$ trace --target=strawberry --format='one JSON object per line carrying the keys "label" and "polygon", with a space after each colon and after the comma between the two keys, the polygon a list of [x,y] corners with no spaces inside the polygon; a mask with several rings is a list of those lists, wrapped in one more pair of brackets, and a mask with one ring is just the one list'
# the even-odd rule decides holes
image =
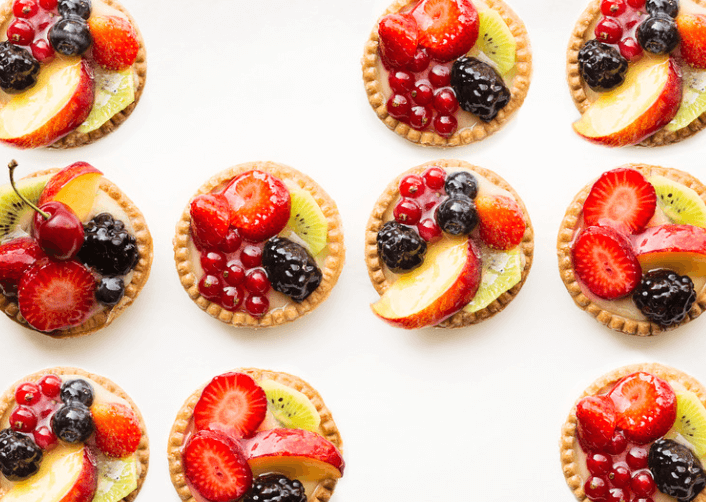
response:
{"label": "strawberry", "polygon": [[213,502],[231,502],[239,499],[250,490],[253,480],[252,472],[247,462],[241,446],[237,441],[218,431],[202,430],[191,436],[184,449],[183,460],[186,477],[196,490],[203,498]]}
{"label": "strawberry", "polygon": [[15,239],[4,244],[0,245],[0,292],[4,291],[6,295],[16,295],[18,284],[25,271],[39,259],[46,256],[36,241],[29,237],[24,237]]}
{"label": "strawberry", "polygon": [[626,296],[634,290],[641,281],[642,273],[641,268],[628,239],[611,228],[594,226],[583,230],[574,244],[572,252],[575,273],[578,277],[593,294],[602,298],[611,300]]}
{"label": "strawberry", "polygon": [[95,427],[95,436],[96,444],[100,451],[109,457],[122,458],[137,451],[142,435],[139,421],[131,408],[120,403],[105,403],[99,402],[92,405],[91,412]]}
{"label": "strawberry", "polygon": [[676,420],[677,405],[675,392],[667,382],[651,374],[644,372],[637,372],[622,378],[608,394],[615,406],[617,414],[617,426],[624,430],[627,439],[639,444],[646,444],[655,440],[667,433]]}
{"label": "strawberry", "polygon": [[198,402],[195,406],[193,416],[197,430],[209,429],[214,430],[221,430],[234,437],[238,438],[251,436],[257,429],[265,417],[267,410],[267,400],[265,392],[251,377],[245,374],[232,372],[217,376],[205,387]]}
{"label": "strawberry", "polygon": [[681,54],[685,62],[691,66],[698,69],[706,69],[706,16],[698,14],[679,14],[676,19],[676,23],[680,38],[680,48]]}
{"label": "strawberry", "polygon": [[192,237],[199,248],[212,248],[224,241],[228,233],[232,216],[230,206],[227,199],[221,194],[216,194],[211,193],[199,195],[192,200],[190,207]]}
{"label": "strawberry", "polygon": [[479,29],[479,16],[471,0],[424,0],[412,10],[412,14],[416,21],[419,28],[419,44],[427,49],[428,54],[433,58],[441,62],[447,62],[455,59],[467,53],[474,45],[478,37]]}
{"label": "strawberry", "polygon": [[93,40],[93,57],[97,64],[108,70],[121,71],[131,66],[135,62],[140,47],[137,32],[130,22],[122,17],[98,15],[88,18],[88,27]]}
{"label": "strawberry", "polygon": [[410,14],[401,14],[398,13],[385,16],[379,21],[378,32],[380,43],[380,52],[382,60],[386,67],[401,69],[414,58],[418,44],[418,28],[415,20]]}
{"label": "strawberry", "polygon": [[655,189],[644,177],[640,172],[629,168],[617,168],[603,174],[593,185],[583,207],[583,215],[586,226],[598,225],[605,226],[610,226],[623,233],[632,234],[642,231],[654,214],[657,200]]}
{"label": "strawberry", "polygon": [[254,170],[242,174],[233,179],[223,193],[233,209],[232,225],[237,228],[240,234],[244,239],[255,242],[263,241],[279,233],[286,225],[290,216],[291,202],[289,192],[283,183],[278,179],[265,172]]}
{"label": "strawberry", "polygon": [[18,301],[20,312],[26,321],[36,330],[48,332],[80,325],[90,317],[94,302],[95,280],[91,272],[83,265],[76,261],[54,261],[48,258],[42,258],[26,271],[19,282]]}
{"label": "strawberry", "polygon": [[616,429],[616,411],[613,402],[608,396],[602,395],[583,397],[576,405],[576,414],[580,441],[588,446],[589,450],[594,449],[601,450],[610,444],[611,440]]}
{"label": "strawberry", "polygon": [[479,227],[480,237],[483,242],[490,247],[502,250],[509,250],[519,245],[522,240],[526,227],[523,212],[517,202],[506,196],[483,196],[476,198],[475,203],[480,220]]}

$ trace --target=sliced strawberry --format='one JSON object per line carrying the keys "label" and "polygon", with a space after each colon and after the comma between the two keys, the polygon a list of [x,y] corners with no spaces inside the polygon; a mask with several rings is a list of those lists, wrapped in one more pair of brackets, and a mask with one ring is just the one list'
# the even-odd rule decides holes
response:
{"label": "sliced strawberry", "polygon": [[230,205],[226,197],[221,194],[213,194],[211,193],[199,195],[192,200],[190,207],[192,237],[199,248],[211,248],[216,246],[226,239],[230,225],[230,221],[232,217]]}
{"label": "sliced strawberry", "polygon": [[640,265],[627,238],[611,228],[594,226],[583,230],[574,244],[572,252],[575,273],[578,277],[593,294],[602,298],[611,300],[623,297],[631,293],[641,281],[642,273]]}
{"label": "sliced strawberry", "polygon": [[0,245],[0,287],[2,292],[8,295],[16,295],[18,284],[25,271],[39,259],[46,256],[38,244],[37,241],[29,237],[22,237],[10,241],[4,244]]}
{"label": "sliced strawberry", "polygon": [[410,14],[401,14],[398,13],[385,16],[381,19],[378,28],[378,32],[380,43],[380,51],[382,60],[386,67],[398,69],[404,68],[415,56],[418,44],[418,28],[415,20]]}
{"label": "sliced strawberry", "polygon": [[583,215],[586,226],[599,225],[612,227],[621,232],[628,234],[633,234],[642,231],[655,213],[657,199],[655,189],[640,172],[629,168],[617,168],[603,174],[594,184],[584,204]]}
{"label": "sliced strawberry", "polygon": [[676,418],[677,405],[675,392],[667,382],[651,374],[644,372],[638,372],[627,376],[620,380],[608,395],[614,403],[617,414],[617,426],[624,430],[627,439],[639,444],[645,444],[655,440],[667,433],[674,423]]}
{"label": "sliced strawberry", "polygon": [[579,440],[589,448],[584,451],[600,450],[609,445],[616,429],[616,411],[613,402],[608,396],[602,395],[583,397],[577,404],[576,409],[576,413],[578,425]]}
{"label": "sliced strawberry", "polygon": [[502,250],[509,250],[519,245],[522,240],[526,226],[522,210],[517,202],[506,196],[478,196],[475,201],[476,208],[480,219],[479,227],[480,237],[483,242],[490,247]]}
{"label": "sliced strawberry", "polygon": [[91,411],[95,427],[95,435],[96,445],[102,453],[110,457],[121,458],[131,454],[137,451],[142,435],[140,423],[132,409],[122,404],[116,403],[105,403],[101,402],[92,404]]}
{"label": "sliced strawberry", "polygon": [[445,62],[455,59],[467,53],[474,45],[478,37],[479,29],[479,16],[471,0],[424,0],[413,9],[412,14],[416,21],[419,28],[419,44],[427,49],[430,56],[438,61]]}
{"label": "sliced strawberry", "polygon": [[88,18],[88,26],[93,41],[92,50],[93,57],[97,64],[108,70],[121,71],[130,67],[136,60],[139,49],[139,40],[136,30],[127,19],[115,16],[96,15]]}
{"label": "sliced strawberry", "polygon": [[217,376],[205,387],[199,400],[195,406],[193,416],[197,430],[209,429],[214,430],[221,430],[236,438],[249,437],[256,431],[265,417],[267,410],[267,400],[265,392],[249,375],[232,372]]}
{"label": "sliced strawberry", "polygon": [[252,485],[253,476],[240,444],[229,436],[217,431],[202,430],[191,436],[184,450],[183,459],[186,477],[202,497],[213,502],[231,502],[239,499],[249,491]]}
{"label": "sliced strawberry", "polygon": [[699,14],[679,14],[676,19],[676,23],[680,38],[680,49],[681,55],[686,63],[695,68],[702,69],[706,69],[706,16]]}
{"label": "sliced strawberry", "polygon": [[95,279],[88,269],[76,261],[53,261],[48,258],[41,258],[23,275],[19,285],[18,300],[20,312],[29,325],[37,330],[46,332],[78,326],[89,318],[94,304]]}

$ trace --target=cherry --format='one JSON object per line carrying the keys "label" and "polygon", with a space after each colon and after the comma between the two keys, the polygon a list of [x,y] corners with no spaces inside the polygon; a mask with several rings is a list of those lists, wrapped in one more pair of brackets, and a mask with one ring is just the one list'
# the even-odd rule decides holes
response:
{"label": "cherry", "polygon": [[457,128],[457,119],[452,115],[438,115],[434,120],[434,127],[437,133],[444,137],[448,137],[452,136],[455,132]]}
{"label": "cherry", "polygon": [[242,252],[240,257],[241,261],[246,268],[253,268],[261,266],[262,249],[260,247],[252,245],[246,245]]}
{"label": "cherry", "polygon": [[636,472],[633,476],[630,485],[630,487],[635,496],[640,497],[649,497],[656,489],[656,485],[650,471],[646,469]]}
{"label": "cherry", "polygon": [[33,437],[36,444],[43,450],[47,451],[53,448],[57,443],[57,438],[48,426],[42,426],[33,431]]}
{"label": "cherry", "polygon": [[615,17],[619,16],[625,12],[626,8],[625,0],[603,0],[601,4],[601,11],[604,16]]}
{"label": "cherry", "polygon": [[268,291],[271,285],[266,272],[261,269],[254,269],[246,274],[244,288],[249,292],[262,295]]}
{"label": "cherry", "polygon": [[397,71],[389,74],[389,83],[390,87],[394,93],[404,94],[412,89],[414,85],[414,78],[410,73],[402,71]]}
{"label": "cherry", "polygon": [[629,495],[629,491],[625,489],[619,488],[613,488],[609,490],[607,497],[607,502],[629,502],[628,495]]}
{"label": "cherry", "polygon": [[631,474],[630,470],[625,462],[616,462],[613,466],[608,477],[612,486],[619,488],[627,487],[630,482]]}
{"label": "cherry", "polygon": [[455,93],[452,88],[442,88],[437,91],[434,96],[433,103],[434,108],[442,115],[451,115],[457,110],[459,105]]}
{"label": "cherry", "polygon": [[409,225],[416,225],[420,220],[422,213],[421,207],[414,201],[410,199],[403,199],[394,207],[393,214],[396,221],[402,224]]}
{"label": "cherry", "polygon": [[623,33],[623,29],[619,22],[612,18],[603,18],[596,26],[594,32],[597,40],[609,44],[616,44],[621,38]]}
{"label": "cherry", "polygon": [[627,60],[631,62],[636,60],[643,56],[643,49],[635,39],[631,37],[623,38],[619,43],[619,49],[622,56]]}
{"label": "cherry", "polygon": [[16,390],[15,395],[15,399],[18,404],[22,405],[26,405],[30,406],[35,404],[39,401],[41,397],[39,387],[35,384],[30,382],[26,382],[19,385]]}
{"label": "cherry", "polygon": [[627,440],[625,437],[623,432],[619,430],[616,430],[611,439],[609,444],[605,448],[605,452],[612,455],[618,455],[626,449],[627,445]]}
{"label": "cherry", "polygon": [[254,295],[250,295],[245,301],[245,308],[248,314],[254,317],[260,317],[264,315],[269,308],[269,301],[266,296]]}
{"label": "cherry", "polygon": [[409,125],[413,128],[417,130],[422,130],[426,128],[431,121],[432,117],[432,111],[428,107],[420,106],[412,107],[409,119]]}
{"label": "cherry", "polygon": [[220,305],[225,309],[229,311],[236,311],[241,304],[243,300],[244,294],[241,288],[236,286],[227,286],[223,288],[223,290],[220,299]]}
{"label": "cherry", "polygon": [[221,296],[222,288],[222,281],[218,276],[207,274],[205,274],[201,279],[199,283],[199,293],[205,298],[212,301],[219,300]]}
{"label": "cherry", "polygon": [[430,71],[428,77],[432,85],[436,88],[446,87],[450,85],[450,70],[447,66],[441,65],[435,65]]}
{"label": "cherry", "polygon": [[422,179],[419,175],[413,174],[404,177],[400,180],[399,187],[400,194],[404,197],[415,198],[421,195],[424,191],[424,183]]}
{"label": "cherry", "polygon": [[412,60],[407,63],[407,69],[412,72],[418,73],[424,71],[429,65],[431,58],[423,47],[419,46]]}
{"label": "cherry", "polygon": [[428,187],[433,190],[439,190],[444,187],[446,176],[446,171],[438,167],[431,167],[425,171],[422,175],[423,180]]}
{"label": "cherry", "polygon": [[442,232],[439,226],[433,218],[426,218],[419,222],[417,226],[417,230],[420,236],[427,242],[435,242],[441,238]]}
{"label": "cherry", "polygon": [[37,416],[29,407],[21,405],[14,409],[9,420],[11,428],[18,432],[28,433],[34,430],[37,424]]}
{"label": "cherry", "polygon": [[625,459],[629,467],[633,470],[637,470],[647,468],[648,464],[648,449],[644,447],[637,446],[633,446],[628,452]]}
{"label": "cherry", "polygon": [[607,474],[611,471],[612,461],[610,457],[605,455],[601,453],[593,453],[588,456],[586,460],[586,464],[589,471],[592,475],[597,476],[603,476]]}
{"label": "cherry", "polygon": [[43,9],[48,10],[52,10],[56,8],[58,4],[58,0],[39,0],[39,4]]}
{"label": "cherry", "polygon": [[13,12],[16,18],[30,18],[37,14],[39,8],[35,0],[15,0],[13,7]]}
{"label": "cherry", "polygon": [[604,500],[608,492],[608,486],[606,482],[603,478],[595,476],[591,476],[584,484],[584,491],[586,495],[589,499],[593,501]]}
{"label": "cherry", "polygon": [[226,283],[232,286],[237,286],[241,284],[244,280],[245,276],[245,271],[240,262],[236,260],[231,260],[226,264],[225,268],[222,273],[222,276]]}
{"label": "cherry", "polygon": [[10,42],[16,45],[25,46],[30,44],[34,40],[35,34],[34,27],[28,20],[17,18],[11,22],[7,29],[7,37]]}
{"label": "cherry", "polygon": [[394,94],[388,99],[387,106],[387,110],[390,116],[398,120],[404,121],[408,119],[410,113],[411,107],[409,100],[406,96],[399,94]]}
{"label": "cherry", "polygon": [[46,39],[41,38],[36,40],[31,44],[30,48],[33,56],[41,63],[47,63],[53,60],[55,56],[55,52],[53,48]]}
{"label": "cherry", "polygon": [[224,270],[226,263],[226,259],[224,254],[220,252],[216,251],[209,251],[201,255],[200,262],[203,269],[206,273],[211,274],[217,274]]}
{"label": "cherry", "polygon": [[59,396],[62,384],[62,380],[58,376],[54,375],[46,375],[40,380],[38,385],[40,390],[43,395],[52,398]]}
{"label": "cherry", "polygon": [[412,99],[416,104],[421,105],[426,105],[432,102],[434,96],[433,89],[429,83],[429,82],[425,80],[421,80],[416,82],[413,89],[410,93]]}
{"label": "cherry", "polygon": [[242,239],[239,234],[235,227],[230,227],[226,236],[224,240],[219,244],[219,248],[222,252],[227,253],[233,253],[237,251],[241,247],[242,243]]}

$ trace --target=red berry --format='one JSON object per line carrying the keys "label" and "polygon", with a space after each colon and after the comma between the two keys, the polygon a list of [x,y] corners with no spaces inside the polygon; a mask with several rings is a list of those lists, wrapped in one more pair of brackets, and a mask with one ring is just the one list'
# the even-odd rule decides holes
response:
{"label": "red berry", "polygon": [[208,274],[204,274],[199,283],[199,291],[202,296],[207,299],[213,301],[219,300],[222,292],[222,280],[217,276]]}
{"label": "red berry", "polygon": [[116,71],[121,71],[130,67],[136,61],[140,46],[137,32],[128,19],[116,16],[92,15],[87,22],[92,40],[92,53],[94,61],[105,69]]}
{"label": "red berry", "polygon": [[629,485],[631,478],[631,472],[629,468],[625,462],[617,462],[613,465],[608,478],[612,486],[619,488],[627,487]]}
{"label": "red berry", "polygon": [[30,237],[23,237],[9,241],[4,244],[0,245],[0,284],[6,295],[12,294],[16,295],[20,280],[26,271],[39,259],[45,256],[45,254],[38,244],[36,240]]}
{"label": "red berry", "polygon": [[216,251],[208,251],[208,252],[201,254],[200,262],[203,269],[207,274],[218,275],[225,267],[226,263],[226,259],[224,255],[220,252]]}
{"label": "red berry", "polygon": [[33,431],[33,437],[35,442],[42,450],[47,451],[53,448],[57,443],[57,438],[48,426],[42,426]]}
{"label": "red berry", "polygon": [[30,18],[37,14],[39,8],[35,0],[15,0],[13,7],[13,12],[16,18]]}
{"label": "red berry", "polygon": [[28,406],[20,406],[16,407],[10,416],[9,422],[12,429],[18,432],[28,433],[34,430],[37,424],[37,416]]}
{"label": "red berry", "polygon": [[416,82],[413,89],[410,93],[411,97],[415,104],[420,105],[426,105],[432,102],[434,96],[433,89],[427,80],[421,80]]}
{"label": "red berry", "polygon": [[468,0],[425,0],[417,4],[412,13],[419,27],[419,44],[427,49],[431,57],[439,61],[451,61],[466,54],[473,46],[478,38],[479,24],[479,18],[478,13],[472,1]]}
{"label": "red berry", "polygon": [[623,29],[619,22],[612,18],[602,18],[596,26],[594,33],[597,39],[602,42],[609,44],[616,44],[621,38],[623,33]]}
{"label": "red berry", "polygon": [[625,459],[628,465],[631,469],[635,471],[641,469],[647,468],[648,464],[648,449],[644,447],[636,446],[632,446],[628,452]]}
{"label": "red berry", "polygon": [[76,256],[84,241],[84,230],[83,225],[74,211],[67,205],[58,201],[49,201],[40,207],[41,212],[34,212],[34,226],[35,236],[39,245],[47,255],[57,260],[69,260]]}
{"label": "red berry", "polygon": [[654,502],[652,498],[650,497],[642,497],[634,496],[631,500],[630,498],[630,502]]}
{"label": "red berry", "polygon": [[438,167],[431,167],[425,171],[422,175],[423,180],[428,187],[433,190],[439,190],[443,188],[445,183],[446,175],[446,171]]}
{"label": "red berry", "polygon": [[95,428],[95,437],[96,445],[101,452],[110,457],[121,458],[131,455],[137,451],[142,437],[142,432],[139,420],[132,409],[125,404],[97,402],[92,405],[91,412]]}
{"label": "red berry", "polygon": [[34,40],[35,34],[33,25],[25,19],[17,18],[12,21],[8,27],[6,33],[9,41],[16,45],[25,46],[30,44]]}
{"label": "red berry", "polygon": [[411,15],[397,13],[384,16],[380,21],[378,27],[379,42],[380,52],[383,63],[394,68],[403,68],[415,57],[418,45],[418,30],[417,23]]}
{"label": "red berry", "polygon": [[601,4],[601,11],[604,16],[617,17],[624,13],[626,9],[626,5],[625,0],[603,0]]}
{"label": "red berry", "polygon": [[245,276],[245,271],[240,261],[236,260],[231,260],[226,264],[225,268],[222,273],[222,276],[226,283],[232,286],[237,286],[241,284],[244,280]]}
{"label": "red berry", "polygon": [[58,4],[58,0],[39,0],[39,4],[43,9],[48,10],[52,10],[56,8]]}
{"label": "red berry", "polygon": [[430,124],[432,117],[432,112],[430,108],[422,106],[416,106],[411,109],[409,120],[409,125],[413,128],[417,130],[422,130],[426,128]]}
{"label": "red berry", "polygon": [[398,94],[394,94],[388,99],[387,106],[388,114],[395,119],[402,121],[406,121],[409,117],[411,106],[409,99],[404,95]]}
{"label": "red berry", "polygon": [[204,245],[208,247],[216,247],[225,239],[229,231],[232,213],[231,208],[225,196],[221,194],[202,194],[193,199],[190,206],[191,226],[192,234]]}
{"label": "red berry", "polygon": [[220,243],[219,248],[222,252],[227,253],[227,254],[236,252],[240,248],[242,244],[242,240],[236,228],[230,227],[226,236],[224,240]]}
{"label": "red berry", "polygon": [[611,399],[604,395],[597,396],[588,396],[581,399],[576,406],[576,414],[578,425],[578,431],[583,441],[591,447],[599,450],[606,446],[610,441],[616,429],[616,413],[614,405]]}
{"label": "red berry", "polygon": [[415,174],[411,174],[404,177],[400,180],[399,185],[399,189],[400,193],[403,197],[414,198],[419,196],[424,193],[424,183],[421,177]]}
{"label": "red berry", "polygon": [[262,295],[266,293],[270,288],[270,282],[266,272],[260,268],[249,271],[245,278],[244,288],[249,292]]}
{"label": "red berry", "polygon": [[418,47],[413,58],[408,62],[406,66],[407,70],[416,73],[426,70],[430,63],[431,59],[426,51],[423,47]]}
{"label": "red berry", "polygon": [[394,93],[403,94],[409,91],[413,88],[415,82],[413,77],[410,73],[403,71],[396,71],[389,74],[389,83],[390,87]]}
{"label": "red berry", "polygon": [[439,226],[433,218],[427,218],[420,221],[417,226],[417,230],[420,236],[427,242],[436,242],[441,238],[442,234],[441,228]]}
{"label": "red berry", "polygon": [[601,453],[592,453],[587,457],[586,462],[587,467],[590,473],[595,476],[603,476],[609,473],[611,469],[612,465],[612,461],[610,457],[605,455]]}
{"label": "red berry", "polygon": [[269,301],[266,296],[254,295],[249,295],[245,302],[245,308],[248,314],[249,314],[253,317],[260,317],[264,315],[269,308]]}
{"label": "red berry", "polygon": [[619,43],[619,49],[622,56],[627,60],[631,62],[638,60],[643,54],[643,49],[635,39],[631,37],[623,38]]}
{"label": "red berry", "polygon": [[526,227],[523,210],[515,200],[505,196],[478,196],[475,201],[476,208],[480,221],[479,227],[481,240],[487,245],[495,249],[508,250],[518,246],[522,241]]}
{"label": "red berry", "polygon": [[428,77],[432,85],[436,88],[446,87],[450,85],[450,79],[451,79],[449,67],[444,65],[435,65],[430,71]]}
{"label": "red berry", "polygon": [[644,469],[633,474],[630,485],[630,488],[636,497],[647,497],[654,493],[656,486],[655,482],[651,473],[648,469]]}
{"label": "red berry", "polygon": [[49,374],[45,376],[40,380],[38,385],[40,390],[43,395],[52,398],[59,396],[62,384],[62,380],[58,376]]}
{"label": "red berry", "polygon": [[55,56],[55,52],[53,48],[46,39],[41,38],[35,40],[30,47],[32,54],[40,63],[47,63],[53,60]]}
{"label": "red berry", "polygon": [[636,9],[640,9],[645,6],[646,0],[627,0],[627,4],[632,7]]}
{"label": "red berry", "polygon": [[396,221],[402,224],[409,225],[416,225],[420,220],[422,213],[420,206],[414,201],[410,199],[403,199],[394,207],[393,214]]}
{"label": "red berry", "polygon": [[448,137],[452,136],[455,132],[457,128],[457,119],[452,115],[437,115],[434,121],[434,127],[437,133],[444,137]]}
{"label": "red berry", "polygon": [[253,245],[246,245],[241,253],[240,259],[243,264],[246,268],[253,268],[261,266],[262,254],[262,250],[260,247]]}
{"label": "red berry", "polygon": [[627,489],[619,488],[611,488],[608,492],[606,502],[629,502],[629,492]]}
{"label": "red berry", "polygon": [[604,479],[600,477],[592,476],[585,482],[584,487],[584,491],[587,497],[592,501],[600,501],[605,500],[608,492],[608,485]]}
{"label": "red berry", "polygon": [[242,303],[244,296],[244,294],[241,288],[237,286],[227,286],[223,288],[220,300],[220,305],[225,309],[232,312],[236,311]]}
{"label": "red berry", "polygon": [[435,93],[433,103],[434,108],[442,115],[452,115],[458,108],[458,102],[455,93],[452,88],[442,88]]}
{"label": "red berry", "polygon": [[622,431],[616,430],[612,437],[610,442],[605,448],[605,452],[612,455],[618,455],[626,450],[627,444],[627,440],[624,435]]}
{"label": "red berry", "polygon": [[39,401],[41,397],[39,387],[34,383],[26,382],[19,385],[16,390],[15,394],[15,398],[16,402],[20,405],[26,405],[30,406],[35,404]]}

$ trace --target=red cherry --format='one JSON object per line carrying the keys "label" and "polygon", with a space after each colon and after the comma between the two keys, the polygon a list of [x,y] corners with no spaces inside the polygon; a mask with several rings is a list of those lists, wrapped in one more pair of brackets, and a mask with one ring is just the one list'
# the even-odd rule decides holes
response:
{"label": "red cherry", "polygon": [[220,299],[220,305],[225,309],[232,312],[236,311],[242,303],[244,296],[244,294],[241,288],[236,286],[227,286],[223,288],[223,290]]}
{"label": "red cherry", "polygon": [[628,465],[631,469],[635,471],[641,469],[647,468],[648,464],[648,449],[645,447],[637,446],[633,446],[628,452],[625,459]]}
{"label": "red cherry", "polygon": [[414,201],[410,199],[403,199],[394,207],[393,213],[396,221],[402,224],[409,225],[416,225],[420,220],[422,213],[421,207]]}
{"label": "red cherry", "polygon": [[57,443],[57,439],[49,427],[45,426],[41,426],[33,432],[33,437],[36,444],[43,450],[47,451],[52,449]]}
{"label": "red cherry", "polygon": [[433,190],[439,190],[444,187],[446,176],[446,171],[438,167],[431,167],[424,172],[422,176],[423,180],[428,187]]}
{"label": "red cherry", "polygon": [[53,60],[55,56],[55,52],[53,48],[47,40],[41,38],[36,40],[31,44],[30,48],[33,56],[41,63],[47,63]]}
{"label": "red cherry", "polygon": [[423,47],[419,46],[412,60],[407,63],[407,69],[412,72],[418,73],[424,71],[428,66],[431,60],[425,49]]}
{"label": "red cherry", "polygon": [[623,29],[619,22],[612,18],[603,18],[596,26],[594,33],[598,40],[607,44],[616,44],[621,38],[623,33]]}
{"label": "red cherry", "polygon": [[228,254],[236,252],[241,247],[242,243],[242,239],[239,234],[235,227],[230,227],[227,234],[225,238],[219,245],[219,249],[223,252]]}
{"label": "red cherry", "polygon": [[424,183],[421,177],[415,174],[404,176],[400,181],[399,186],[400,194],[404,197],[415,198],[421,195],[424,191]]}
{"label": "red cherry", "polygon": [[414,79],[410,73],[402,71],[397,71],[389,74],[389,83],[390,87],[394,93],[403,94],[409,91],[413,88],[414,84]]}
{"label": "red cherry", "polygon": [[16,18],[9,25],[6,32],[8,40],[15,45],[25,46],[30,44],[34,40],[35,34],[34,27],[29,21],[20,18]]}
{"label": "red cherry", "polygon": [[629,485],[631,478],[631,473],[629,468],[625,462],[616,462],[613,466],[608,477],[612,486],[619,488],[625,487]]}
{"label": "red cherry", "polygon": [[13,12],[16,18],[30,18],[37,14],[39,8],[35,0],[15,0],[13,7]]}
{"label": "red cherry", "polygon": [[241,284],[244,280],[245,276],[245,271],[240,261],[232,260],[227,263],[225,268],[222,273],[222,276],[226,283],[232,286],[237,286]]}
{"label": "red cherry", "polygon": [[422,80],[416,82],[413,89],[410,93],[412,100],[418,105],[426,105],[432,102],[434,96],[433,89],[428,81]]}
{"label": "red cherry", "polygon": [[245,278],[244,288],[248,291],[252,293],[263,295],[269,290],[271,285],[266,272],[260,268],[249,271]]}
{"label": "red cherry", "polygon": [[46,375],[40,380],[38,385],[40,390],[42,394],[50,398],[54,398],[59,396],[62,384],[62,380],[58,376],[54,375]]}
{"label": "red cherry", "polygon": [[39,0],[39,4],[43,9],[48,10],[52,10],[56,8],[58,4],[58,0]]}
{"label": "red cherry", "polygon": [[26,405],[30,406],[35,404],[39,401],[41,397],[39,387],[35,384],[30,382],[26,382],[19,385],[16,390],[15,395],[15,399],[18,404],[22,405]]}
{"label": "red cherry", "polygon": [[606,482],[602,477],[592,476],[585,482],[584,487],[584,491],[586,495],[589,499],[593,501],[597,501],[604,500],[608,492],[608,486]]}
{"label": "red cherry", "polygon": [[433,218],[426,218],[418,223],[417,230],[420,236],[427,242],[435,242],[441,238],[442,232],[438,224],[434,220]]}
{"label": "red cherry", "polygon": [[245,301],[245,308],[248,314],[252,316],[257,318],[262,316],[266,313],[269,308],[269,301],[266,296],[254,295],[250,295]]}
{"label": "red cherry", "polygon": [[395,119],[402,121],[406,121],[409,116],[411,108],[411,104],[406,96],[399,94],[393,94],[389,99],[386,106],[389,115]]}
{"label": "red cherry", "polygon": [[433,103],[434,108],[442,115],[451,115],[457,110],[459,105],[455,93],[452,88],[442,88],[435,93]]}
{"label": "red cherry", "polygon": [[455,132],[457,128],[457,119],[452,115],[438,115],[434,120],[434,128],[438,134],[444,137],[448,137],[452,136]]}
{"label": "red cherry", "polygon": [[416,106],[412,107],[409,119],[409,125],[413,128],[417,130],[422,130],[426,128],[430,124],[432,117],[432,112],[430,108],[422,106]]}
{"label": "red cherry", "polygon": [[253,268],[261,266],[262,249],[260,247],[252,245],[246,245],[242,252],[240,257],[241,261],[246,268]]}
{"label": "red cherry", "polygon": [[432,85],[436,88],[446,87],[450,85],[450,70],[448,66],[441,65],[437,65],[432,67],[429,73],[428,77]]}
{"label": "red cherry", "polygon": [[627,489],[619,488],[611,488],[608,493],[607,498],[607,502],[628,502],[629,491]]}
{"label": "red cherry", "polygon": [[36,238],[40,246],[48,256],[58,260],[69,260],[75,257],[84,242],[84,231],[82,223],[70,207],[59,201],[51,201],[42,205],[34,217],[34,228]]}
{"label": "red cherry", "polygon": [[623,432],[619,430],[616,430],[611,439],[608,445],[604,448],[606,453],[613,455],[618,455],[626,449],[627,445],[627,440],[625,437]]}
{"label": "red cherry", "polygon": [[648,497],[657,489],[651,472],[646,468],[635,473],[632,478],[630,485],[631,491],[638,497]]}
{"label": "red cherry", "polygon": [[624,13],[626,9],[626,5],[625,0],[603,0],[601,4],[601,11],[604,16],[617,17]]}
{"label": "red cherry", "polygon": [[642,57],[643,53],[643,49],[635,39],[631,37],[623,38],[619,43],[619,49],[622,56],[627,60],[631,62],[637,60]]}
{"label": "red cherry", "polygon": [[593,453],[588,456],[586,460],[586,464],[589,471],[592,475],[599,476],[603,476],[607,474],[611,471],[612,463],[611,457],[605,455],[601,453]]}
{"label": "red cherry", "polygon": [[224,269],[226,264],[226,260],[225,255],[220,252],[216,251],[209,251],[201,255],[200,262],[203,269],[207,274],[212,274],[216,275],[220,273]]}
{"label": "red cherry", "polygon": [[213,301],[219,300],[222,292],[222,281],[218,276],[207,274],[205,274],[201,279],[199,283],[199,291],[202,296],[207,299]]}

